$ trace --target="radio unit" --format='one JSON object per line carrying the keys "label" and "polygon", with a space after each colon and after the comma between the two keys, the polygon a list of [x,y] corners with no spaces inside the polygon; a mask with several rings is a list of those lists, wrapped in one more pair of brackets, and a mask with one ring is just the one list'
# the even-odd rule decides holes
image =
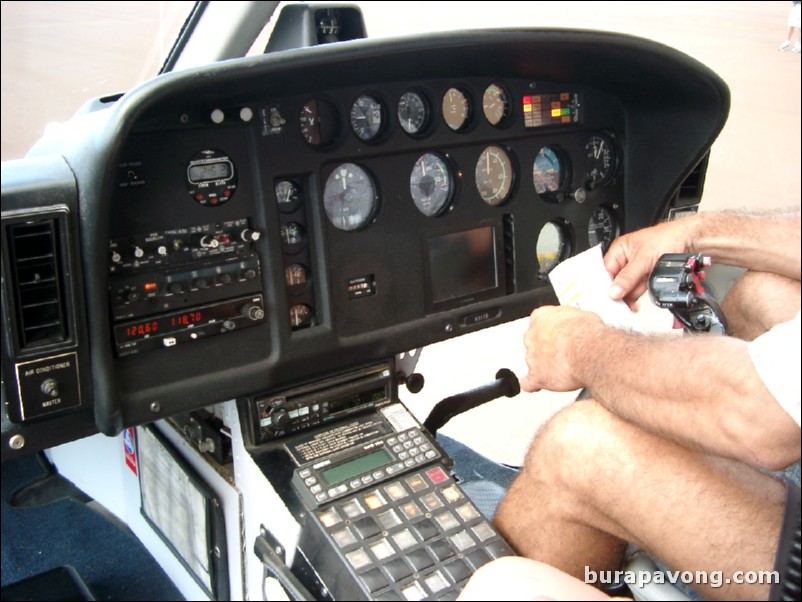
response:
{"label": "radio unit", "polygon": [[265,321],[264,305],[261,295],[243,297],[193,308],[187,310],[157,315],[137,320],[119,323],[114,326],[114,334],[117,353],[121,356],[172,346],[230,332],[242,328],[255,326]]}
{"label": "radio unit", "polygon": [[257,444],[264,443],[294,433],[310,429],[354,413],[382,406],[394,399],[396,392],[395,380],[389,363],[383,363],[372,367],[276,393],[258,395],[245,400],[246,410],[251,418],[253,442]]}
{"label": "radio unit", "polygon": [[110,283],[110,299],[114,320],[129,319],[192,307],[234,297],[261,293],[260,263],[256,253],[242,257],[229,257],[188,266],[116,277]]}

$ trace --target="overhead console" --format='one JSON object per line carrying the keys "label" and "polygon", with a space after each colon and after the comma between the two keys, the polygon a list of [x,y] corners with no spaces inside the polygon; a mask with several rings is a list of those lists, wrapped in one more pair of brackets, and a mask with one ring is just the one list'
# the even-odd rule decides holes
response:
{"label": "overhead console", "polygon": [[80,245],[87,295],[77,314],[88,326],[93,358],[83,377],[94,382],[96,425],[106,433],[228,399],[250,396],[355,369],[412,349],[527,315],[536,306],[554,300],[546,275],[565,257],[657,220],[681,182],[706,153],[724,122],[728,106],[727,88],[712,72],[677,52],[643,40],[589,32],[549,31],[465,32],[401,40],[359,41],[238,60],[160,77],[129,93],[94,124],[85,144],[71,139],[64,152],[77,177],[81,219]]}

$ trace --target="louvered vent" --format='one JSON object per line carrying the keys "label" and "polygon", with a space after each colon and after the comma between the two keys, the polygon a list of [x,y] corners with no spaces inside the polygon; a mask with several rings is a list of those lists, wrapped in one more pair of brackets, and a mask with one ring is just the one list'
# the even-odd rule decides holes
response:
{"label": "louvered vent", "polygon": [[694,168],[688,176],[684,179],[677,192],[677,199],[682,202],[692,201],[699,202],[702,197],[706,172],[709,156],[707,153],[703,158]]}
{"label": "louvered vent", "polygon": [[69,336],[67,325],[61,265],[58,222],[54,218],[8,225],[8,247],[16,306],[16,324],[20,351],[65,341]]}

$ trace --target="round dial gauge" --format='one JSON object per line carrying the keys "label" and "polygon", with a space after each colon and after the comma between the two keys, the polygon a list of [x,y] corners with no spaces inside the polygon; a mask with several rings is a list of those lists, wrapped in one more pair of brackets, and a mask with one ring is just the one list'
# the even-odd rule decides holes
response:
{"label": "round dial gauge", "polygon": [[459,131],[465,129],[469,123],[472,111],[471,102],[466,93],[457,88],[450,88],[445,94],[442,101],[442,110],[443,118],[449,128],[455,131]]}
{"label": "round dial gauge", "polygon": [[588,242],[591,247],[601,244],[603,254],[607,251],[612,241],[618,236],[619,230],[616,218],[612,210],[606,207],[598,207],[593,212],[588,224]]}
{"label": "round dial gauge", "polygon": [[224,152],[214,149],[207,149],[198,153],[190,159],[186,169],[186,183],[188,192],[197,203],[206,206],[218,206],[227,202],[235,193],[237,186],[237,175],[233,161]]}
{"label": "round dial gauge", "polygon": [[312,320],[312,310],[307,304],[297,304],[290,307],[289,310],[290,323],[293,328],[301,328],[310,325]]}
{"label": "round dial gauge", "polygon": [[449,168],[445,160],[436,154],[427,153],[421,156],[416,162],[410,175],[410,193],[417,208],[426,216],[435,216],[443,212],[448,206],[453,194],[453,179]]}
{"label": "round dial gauge", "polygon": [[590,189],[608,184],[613,178],[615,174],[617,165],[617,156],[615,148],[611,139],[603,135],[594,135],[588,141],[585,146],[586,154],[587,186]]}
{"label": "round dial gauge", "polygon": [[325,147],[333,143],[339,130],[339,121],[336,109],[332,103],[322,98],[314,98],[304,103],[299,116],[299,122],[302,136],[309,145]]}
{"label": "round dial gauge", "polygon": [[298,207],[300,203],[300,190],[297,184],[289,180],[281,180],[276,184],[275,189],[276,198],[279,209],[283,212],[289,213],[295,211]]}
{"label": "round dial gauge", "polygon": [[354,231],[362,228],[367,225],[374,215],[377,208],[378,200],[375,184],[367,171],[358,165],[351,163],[345,163],[336,167],[325,182],[323,201],[327,216],[332,225],[341,230],[348,231]]}
{"label": "round dial gauge", "polygon": [[423,96],[416,92],[412,91],[407,91],[400,97],[397,110],[399,123],[404,131],[411,135],[416,135],[422,132],[426,126],[429,119],[429,108]]}
{"label": "round dial gauge", "polygon": [[509,114],[510,108],[510,101],[506,91],[500,86],[496,84],[492,84],[486,88],[483,97],[482,106],[485,117],[490,124],[494,126],[500,125]]}
{"label": "round dial gauge", "polygon": [[364,141],[368,141],[373,140],[378,137],[382,130],[384,123],[384,109],[381,103],[376,99],[369,95],[361,95],[354,102],[351,108],[350,115],[350,121],[352,129],[358,138]]}
{"label": "round dial gauge", "polygon": [[553,148],[547,146],[540,149],[535,158],[533,169],[533,179],[536,192],[540,195],[551,196],[562,190],[565,179],[565,169],[559,153]]}
{"label": "round dial gauge", "polygon": [[490,205],[496,206],[505,202],[510,194],[513,182],[513,165],[508,153],[502,148],[498,146],[488,146],[481,154],[477,162],[475,172],[475,181],[477,189],[482,199]]}
{"label": "round dial gauge", "polygon": [[304,227],[294,221],[281,226],[280,233],[285,253],[290,254],[298,253],[304,246],[306,238]]}
{"label": "round dial gauge", "polygon": [[305,288],[308,281],[308,273],[306,268],[303,265],[295,263],[285,268],[285,283],[289,292],[293,294],[300,292]]}
{"label": "round dial gauge", "polygon": [[536,251],[540,275],[545,276],[564,259],[570,252],[570,241],[565,228],[562,224],[555,222],[549,222],[544,225],[539,234],[536,247]]}

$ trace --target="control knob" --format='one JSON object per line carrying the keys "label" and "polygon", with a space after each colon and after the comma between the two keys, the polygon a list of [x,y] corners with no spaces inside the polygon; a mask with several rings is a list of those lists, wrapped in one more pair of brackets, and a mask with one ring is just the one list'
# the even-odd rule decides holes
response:
{"label": "control knob", "polygon": [[261,237],[261,232],[254,230],[246,228],[241,231],[240,236],[241,240],[248,242],[254,242],[258,241]]}
{"label": "control knob", "polygon": [[203,236],[200,240],[200,248],[209,248],[213,249],[217,248],[220,244],[219,240],[213,236]]}
{"label": "control knob", "polygon": [[244,306],[240,311],[242,315],[252,321],[258,321],[264,319],[265,315],[263,308],[258,305],[254,304],[248,304]]}
{"label": "control knob", "polygon": [[291,420],[286,409],[281,408],[271,410],[269,416],[271,419],[271,424],[274,430],[279,431],[287,430],[285,429],[290,426]]}

